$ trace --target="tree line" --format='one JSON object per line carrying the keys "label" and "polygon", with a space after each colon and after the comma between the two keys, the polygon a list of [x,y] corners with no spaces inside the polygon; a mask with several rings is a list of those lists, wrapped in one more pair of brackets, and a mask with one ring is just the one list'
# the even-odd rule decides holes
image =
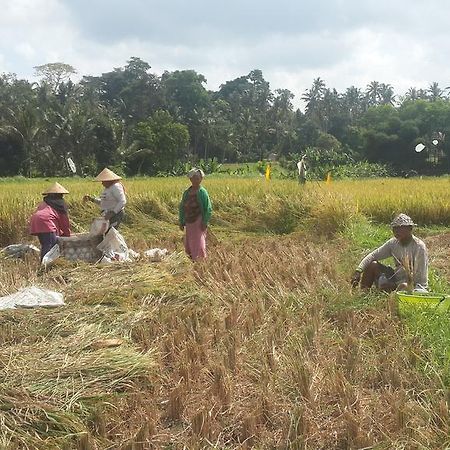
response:
{"label": "tree line", "polygon": [[[75,83],[69,78],[77,72],[72,66],[62,63],[50,63],[34,68],[40,81],[34,83],[6,73],[0,75],[0,175],[51,176],[67,174],[67,158],[73,159],[79,173],[91,175],[107,165],[127,175],[168,173],[187,161],[214,158],[222,162],[246,162],[262,160],[270,156],[288,160],[307,153],[315,164],[357,164],[362,161],[384,165],[396,173],[412,171],[437,174],[450,172],[450,147],[445,137],[450,126],[450,105],[448,90],[433,82],[427,89],[410,88],[403,96],[397,96],[391,85],[372,81],[365,90],[352,86],[341,92],[328,87],[320,77],[301,96],[305,106],[305,112],[293,107],[294,94],[286,89],[271,90],[261,71],[256,70],[221,85],[217,91],[206,90],[206,78],[194,70],[177,70],[156,76],[148,63],[132,56],[124,67],[116,68],[99,76],[85,76]],[[423,143],[423,151],[414,151],[418,143]]]}

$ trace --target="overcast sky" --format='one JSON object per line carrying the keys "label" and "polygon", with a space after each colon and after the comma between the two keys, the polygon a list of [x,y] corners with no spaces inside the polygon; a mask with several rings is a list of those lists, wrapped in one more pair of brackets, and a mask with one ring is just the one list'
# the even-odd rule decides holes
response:
{"label": "overcast sky", "polygon": [[52,62],[63,62],[73,65],[80,75],[97,75],[125,65],[130,56],[140,57],[152,66],[152,72],[160,75],[164,70],[193,69],[207,77],[207,88],[216,90],[222,83],[260,68],[272,89],[289,88],[296,96],[295,104],[300,106],[300,96],[312,83],[313,79],[320,76],[328,86],[341,91],[352,85],[363,88],[372,80],[392,84],[396,94],[403,94],[409,87],[426,88],[435,80],[444,88],[450,85],[450,65],[447,58],[450,53],[450,4],[445,0],[231,0],[224,1],[202,0],[0,0],[0,72],[14,72],[20,77],[33,79],[34,66]]}

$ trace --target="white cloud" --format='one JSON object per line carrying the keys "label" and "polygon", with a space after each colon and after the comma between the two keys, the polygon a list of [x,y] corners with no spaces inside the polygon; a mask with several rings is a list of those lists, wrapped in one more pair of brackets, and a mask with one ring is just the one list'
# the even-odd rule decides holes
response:
{"label": "white cloud", "polygon": [[244,75],[255,69],[260,69],[273,88],[288,88],[296,95],[295,104],[300,105],[300,96],[319,75],[330,86],[341,92],[352,85],[363,88],[372,80],[391,84],[397,94],[402,94],[411,86],[426,88],[434,80],[444,87],[449,84],[450,74],[446,59],[450,49],[447,26],[450,13],[435,0],[426,3],[420,0],[374,1],[329,0],[305,1],[232,0],[218,4],[203,0],[161,2],[156,0],[78,0],[0,0],[0,72],[15,72],[20,76],[32,78],[34,66],[57,61],[72,64],[81,75],[98,75],[124,65],[131,56],[138,56],[152,65],[152,71],[160,75],[164,70],[194,69],[206,76],[209,89],[216,89],[228,80]]}
{"label": "white cloud", "polygon": [[15,52],[19,55],[23,57],[24,59],[29,61],[36,57],[36,48],[32,46],[29,42],[18,42],[14,47]]}
{"label": "white cloud", "polygon": [[76,40],[77,30],[72,27],[69,16],[64,6],[56,0],[16,0],[12,2],[4,0],[0,0],[0,9],[2,13],[0,17],[0,35],[1,49],[6,58],[0,66],[0,71],[9,71],[14,72],[21,76],[30,77],[33,72],[33,66],[55,61],[65,55],[66,51]]}

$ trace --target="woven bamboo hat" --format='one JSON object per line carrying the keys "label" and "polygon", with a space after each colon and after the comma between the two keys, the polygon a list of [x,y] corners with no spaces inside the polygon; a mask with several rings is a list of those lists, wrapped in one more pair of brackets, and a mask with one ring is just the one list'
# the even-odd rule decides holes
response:
{"label": "woven bamboo hat", "polygon": [[113,172],[109,169],[105,167],[95,179],[95,181],[101,181],[99,182],[108,181],[116,181],[121,179],[123,178]]}
{"label": "woven bamboo hat", "polygon": [[402,213],[397,216],[394,219],[391,223],[391,227],[411,226],[415,226],[416,225],[411,218],[407,215],[403,213]]}
{"label": "woven bamboo hat", "polygon": [[53,193],[60,194],[67,194],[70,192],[62,186],[62,185],[57,182],[55,182],[55,183],[42,193],[42,195],[45,195]]}

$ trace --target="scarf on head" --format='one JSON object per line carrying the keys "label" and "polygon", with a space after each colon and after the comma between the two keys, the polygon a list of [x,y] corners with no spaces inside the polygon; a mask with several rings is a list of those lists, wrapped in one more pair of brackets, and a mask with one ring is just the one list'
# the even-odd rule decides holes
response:
{"label": "scarf on head", "polygon": [[44,202],[57,211],[64,214],[67,214],[67,205],[63,198],[55,198],[49,195],[48,195],[43,198]]}

